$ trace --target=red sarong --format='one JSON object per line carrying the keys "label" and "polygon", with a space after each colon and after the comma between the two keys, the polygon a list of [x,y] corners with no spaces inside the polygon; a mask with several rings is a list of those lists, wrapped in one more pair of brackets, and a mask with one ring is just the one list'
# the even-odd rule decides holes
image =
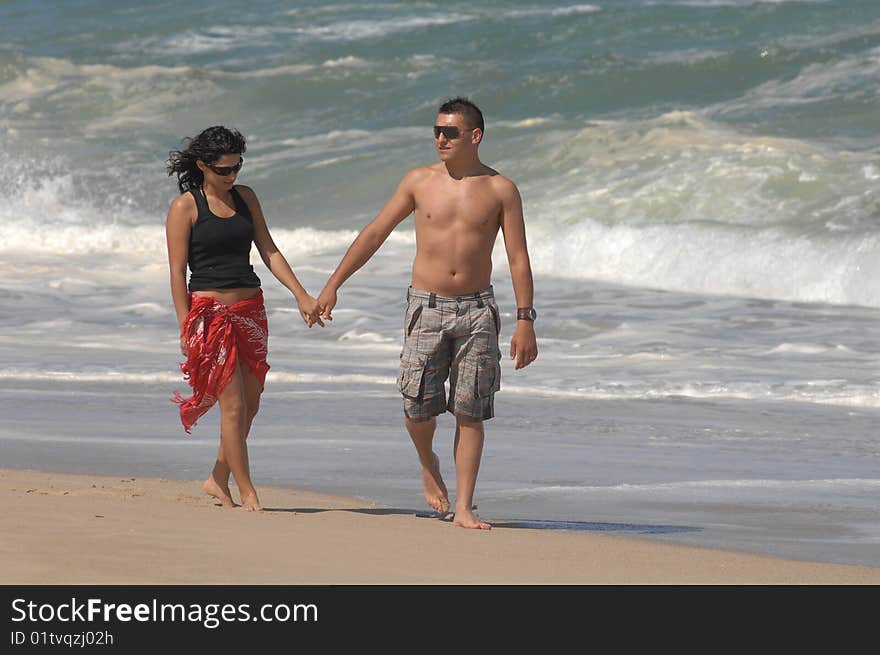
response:
{"label": "red sarong", "polygon": [[203,296],[191,296],[191,308],[182,328],[182,335],[186,335],[187,359],[180,367],[193,392],[191,397],[185,398],[176,390],[171,400],[180,406],[180,418],[187,434],[200,417],[211,408],[232,377],[238,357],[263,386],[269,367],[267,360],[268,326],[263,299],[264,294],[260,291],[251,298],[226,306],[212,298]]}

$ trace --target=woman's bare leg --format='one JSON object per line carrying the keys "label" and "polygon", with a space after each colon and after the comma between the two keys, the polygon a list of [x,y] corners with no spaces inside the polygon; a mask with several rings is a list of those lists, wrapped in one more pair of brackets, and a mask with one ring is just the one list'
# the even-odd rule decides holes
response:
{"label": "woman's bare leg", "polygon": [[253,416],[248,410],[247,385],[240,366],[236,363],[236,368],[230,381],[218,398],[221,415],[221,444],[212,476],[205,482],[205,490],[209,493],[219,490],[221,494],[218,498],[228,507],[226,499],[231,503],[231,496],[228,490],[228,481],[229,471],[234,476],[239,490],[242,509],[250,511],[261,510],[256,491],[250,478],[248,454],[246,440],[247,435]]}
{"label": "woman's bare leg", "polygon": [[[220,499],[225,507],[235,507],[229,488],[229,479],[231,471],[224,452],[222,440],[211,476],[204,482],[204,488],[207,493]],[[242,374],[247,410],[245,415],[246,421],[244,432],[244,440],[248,437],[252,423],[259,409],[260,399],[263,390],[263,386],[256,377],[252,375],[246,367],[239,367]]]}

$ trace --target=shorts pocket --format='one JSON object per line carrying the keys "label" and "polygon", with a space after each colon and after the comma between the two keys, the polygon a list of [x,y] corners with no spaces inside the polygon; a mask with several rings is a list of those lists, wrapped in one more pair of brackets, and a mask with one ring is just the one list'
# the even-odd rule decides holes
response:
{"label": "shorts pocket", "polygon": [[412,313],[412,315],[408,322],[408,325],[406,331],[406,336],[411,335],[414,328],[423,310],[423,306],[419,305]]}
{"label": "shorts pocket", "polygon": [[500,390],[501,374],[500,362],[498,357],[488,356],[482,356],[478,358],[477,365],[475,390],[478,397],[483,398],[490,396]]}
{"label": "shorts pocket", "polygon": [[497,308],[490,304],[488,306],[492,316],[496,335],[500,335],[500,331],[501,327],[500,319]]}
{"label": "shorts pocket", "polygon": [[397,382],[399,390],[404,397],[414,400],[421,400],[424,393],[424,377],[428,359],[427,355],[410,354],[405,351],[401,358],[401,363]]}

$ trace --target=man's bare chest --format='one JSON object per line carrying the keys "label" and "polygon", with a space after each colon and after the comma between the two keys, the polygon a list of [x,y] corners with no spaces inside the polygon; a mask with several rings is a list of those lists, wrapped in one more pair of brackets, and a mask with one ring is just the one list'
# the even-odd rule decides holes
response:
{"label": "man's bare chest", "polygon": [[492,229],[499,224],[501,209],[500,200],[490,193],[476,189],[445,193],[441,190],[417,194],[415,216],[416,222],[428,227],[444,228],[457,226],[466,229]]}

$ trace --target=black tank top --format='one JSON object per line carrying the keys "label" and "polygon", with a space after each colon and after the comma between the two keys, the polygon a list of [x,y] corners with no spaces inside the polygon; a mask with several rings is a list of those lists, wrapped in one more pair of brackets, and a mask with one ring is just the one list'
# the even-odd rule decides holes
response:
{"label": "black tank top", "polygon": [[189,291],[224,288],[258,288],[261,283],[250,262],[250,252],[253,239],[253,222],[250,210],[235,188],[230,191],[236,212],[228,218],[219,217],[211,212],[201,188],[190,190],[198,206],[198,216],[190,233],[188,263],[191,273],[189,284]]}

